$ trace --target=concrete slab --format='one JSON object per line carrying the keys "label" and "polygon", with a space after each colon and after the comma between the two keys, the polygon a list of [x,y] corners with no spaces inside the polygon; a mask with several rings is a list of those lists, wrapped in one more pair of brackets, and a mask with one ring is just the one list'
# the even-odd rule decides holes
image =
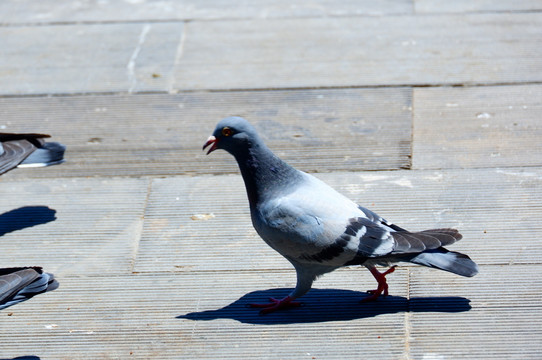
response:
{"label": "concrete slab", "polygon": [[542,110],[542,85],[517,85],[509,86],[460,88],[446,88],[414,89],[413,148],[413,168],[451,168],[538,166],[542,164],[542,126],[540,120],[540,114]]}

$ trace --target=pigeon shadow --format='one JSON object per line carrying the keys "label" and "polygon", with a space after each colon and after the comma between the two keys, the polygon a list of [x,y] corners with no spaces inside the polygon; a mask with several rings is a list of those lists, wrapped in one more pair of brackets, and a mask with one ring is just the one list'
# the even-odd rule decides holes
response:
{"label": "pigeon shadow", "polygon": [[176,318],[203,321],[219,319],[233,319],[243,323],[272,325],[276,324],[309,323],[336,321],[344,321],[374,317],[379,315],[406,312],[438,312],[447,313],[464,312],[471,309],[470,300],[462,297],[416,297],[408,299],[404,297],[396,296],[380,297],[377,302],[360,303],[361,299],[368,294],[350,290],[328,289],[313,289],[302,298],[302,307],[286,310],[281,310],[265,315],[260,315],[257,308],[249,308],[248,303],[266,303],[269,297],[282,298],[292,290],[290,289],[273,289],[250,292],[234,302],[220,309],[189,313],[177,316]]}
{"label": "pigeon shadow", "polygon": [[46,206],[25,206],[0,214],[0,237],[11,232],[38,225],[47,223],[56,220],[55,215],[57,211]]}

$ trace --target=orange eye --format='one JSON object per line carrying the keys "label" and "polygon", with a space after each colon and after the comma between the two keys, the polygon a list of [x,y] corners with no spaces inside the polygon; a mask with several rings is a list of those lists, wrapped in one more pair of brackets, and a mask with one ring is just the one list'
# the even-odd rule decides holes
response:
{"label": "orange eye", "polygon": [[232,135],[233,133],[233,131],[228,127],[224,127],[222,130],[222,135],[228,137]]}

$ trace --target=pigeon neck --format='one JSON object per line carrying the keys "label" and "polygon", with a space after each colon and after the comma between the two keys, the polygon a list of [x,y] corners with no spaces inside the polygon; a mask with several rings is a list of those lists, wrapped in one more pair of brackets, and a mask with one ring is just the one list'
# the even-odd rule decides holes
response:
{"label": "pigeon neck", "polygon": [[300,176],[299,172],[278,157],[268,148],[263,143],[250,145],[247,150],[235,156],[240,168],[241,173],[245,184],[250,205],[253,208],[267,197],[271,196],[277,191],[286,187],[297,180]]}

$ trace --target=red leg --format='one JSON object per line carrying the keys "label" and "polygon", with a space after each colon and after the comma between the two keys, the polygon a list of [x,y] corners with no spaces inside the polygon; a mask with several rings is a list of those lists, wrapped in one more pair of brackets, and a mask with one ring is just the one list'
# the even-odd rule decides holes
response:
{"label": "red leg", "polygon": [[249,304],[250,307],[261,308],[260,314],[264,315],[275,311],[281,309],[285,309],[293,307],[297,307],[301,306],[301,302],[292,301],[295,299],[289,296],[288,296],[280,300],[273,298],[269,298],[270,303],[264,304]]}
{"label": "red leg", "polygon": [[371,294],[373,294],[370,296],[362,299],[361,302],[365,302],[374,301],[383,293],[383,297],[388,295],[388,285],[385,276],[393,272],[394,272],[396,266],[393,266],[385,272],[381,273],[374,267],[370,267],[369,269],[373,276],[374,276],[378,283],[377,289],[366,291]]}

